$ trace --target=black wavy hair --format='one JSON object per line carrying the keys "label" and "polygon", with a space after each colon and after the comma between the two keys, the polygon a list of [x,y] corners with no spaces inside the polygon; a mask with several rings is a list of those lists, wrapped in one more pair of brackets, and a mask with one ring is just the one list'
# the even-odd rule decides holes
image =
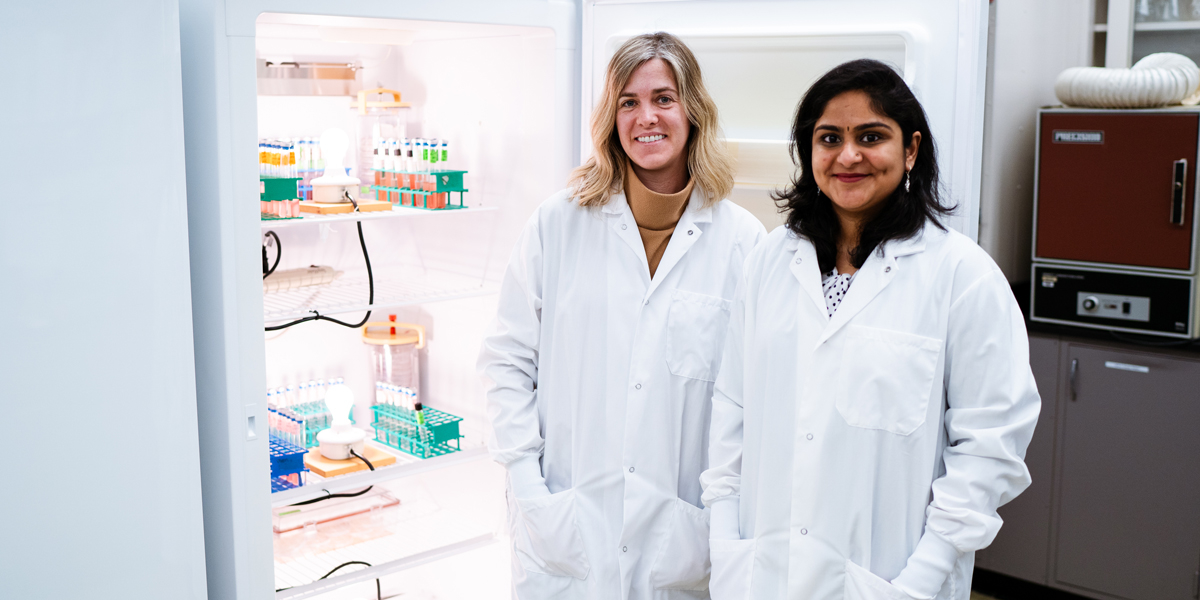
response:
{"label": "black wavy hair", "polygon": [[907,148],[914,132],[920,132],[921,138],[915,163],[909,173],[911,191],[906,192],[902,183],[892,193],[878,213],[861,227],[858,246],[850,252],[854,267],[861,268],[873,250],[886,241],[908,239],[920,231],[927,220],[944,230],[938,217],[952,213],[955,207],[943,205],[939,197],[938,169],[935,145],[923,107],[900,76],[888,65],[872,59],[860,59],[841,64],[818,79],[804,95],[797,109],[792,130],[793,161],[800,167],[797,174],[785,189],[772,195],[781,212],[786,212],[786,225],[794,234],[806,238],[814,245],[822,274],[833,269],[836,260],[840,223],[827,196],[820,193],[812,173],[812,144],[814,128],[830,100],[845,92],[862,91],[870,98],[873,110],[896,121],[901,126],[903,143]]}

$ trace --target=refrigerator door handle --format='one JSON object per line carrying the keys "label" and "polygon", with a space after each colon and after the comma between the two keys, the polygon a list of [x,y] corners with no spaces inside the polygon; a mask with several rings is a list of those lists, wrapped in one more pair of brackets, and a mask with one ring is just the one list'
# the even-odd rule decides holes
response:
{"label": "refrigerator door handle", "polygon": [[1172,196],[1170,220],[1171,224],[1180,226],[1184,225],[1184,208],[1186,193],[1186,183],[1187,159],[1181,159],[1174,162]]}

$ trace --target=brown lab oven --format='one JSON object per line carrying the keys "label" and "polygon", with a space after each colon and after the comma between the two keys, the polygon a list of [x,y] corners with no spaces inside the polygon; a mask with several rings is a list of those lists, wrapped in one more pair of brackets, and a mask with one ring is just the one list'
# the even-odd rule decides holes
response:
{"label": "brown lab oven", "polygon": [[1197,264],[1196,174],[1200,133],[1200,111],[1195,109],[1105,110],[1053,108],[1039,110],[1034,214],[1032,320],[1180,338],[1200,337],[1196,284]]}

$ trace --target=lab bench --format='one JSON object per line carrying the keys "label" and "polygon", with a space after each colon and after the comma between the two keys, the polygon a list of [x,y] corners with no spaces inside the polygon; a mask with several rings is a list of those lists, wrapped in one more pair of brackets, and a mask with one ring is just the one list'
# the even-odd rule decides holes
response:
{"label": "lab bench", "polygon": [[992,545],[976,554],[976,567],[1098,600],[1193,600],[1200,590],[1200,355],[1196,348],[1153,348],[1039,327],[1030,332],[1030,361],[1042,400],[1041,416],[1025,459],[1034,482],[1025,492],[998,511],[1005,522]]}

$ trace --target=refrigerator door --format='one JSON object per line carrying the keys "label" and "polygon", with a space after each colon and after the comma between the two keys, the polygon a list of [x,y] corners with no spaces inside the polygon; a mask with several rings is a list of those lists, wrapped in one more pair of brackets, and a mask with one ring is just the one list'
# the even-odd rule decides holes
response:
{"label": "refrigerator door", "polygon": [[874,58],[896,66],[923,104],[937,143],[946,201],[960,207],[947,223],[975,240],[977,234],[986,56],[987,4],[976,0],[919,0],[663,1],[642,2],[589,0],[584,5],[582,37],[582,154],[589,155],[588,117],[601,92],[607,63],[620,44],[637,34],[662,30],[678,35],[690,45],[699,60],[705,83],[719,107],[723,129],[740,159],[738,187],[772,188],[786,183],[794,168],[787,152],[791,122],[798,101],[814,80],[839,63],[858,58]]}
{"label": "refrigerator door", "polygon": [[1150,111],[1050,111],[1042,113],[1040,123],[1035,238],[1035,257],[1040,259],[1187,271],[1193,269],[1194,198],[1199,118],[1196,112]]}

